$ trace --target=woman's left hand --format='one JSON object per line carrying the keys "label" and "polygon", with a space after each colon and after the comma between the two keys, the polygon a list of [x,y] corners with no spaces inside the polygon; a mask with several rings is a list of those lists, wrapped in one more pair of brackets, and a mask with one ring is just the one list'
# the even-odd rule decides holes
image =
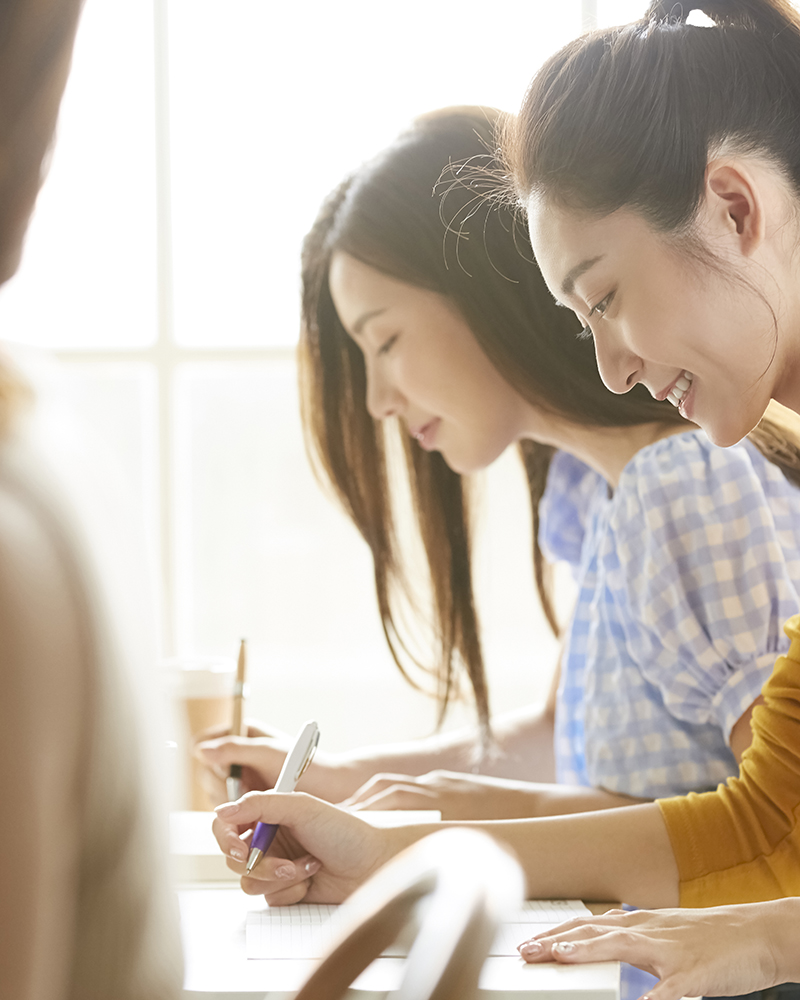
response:
{"label": "woman's left hand", "polygon": [[506,818],[512,815],[531,815],[534,810],[533,801],[528,802],[527,809],[520,813],[508,812],[513,808],[510,800],[516,800],[514,782],[442,770],[435,770],[419,776],[385,773],[375,774],[352,796],[339,804],[346,808],[356,810],[439,810],[443,820],[453,820]]}
{"label": "woman's left hand", "polygon": [[744,994],[800,978],[800,899],[792,898],[763,903],[695,909],[672,909],[626,912],[615,909],[601,916],[581,918],[541,934],[520,945],[520,953],[527,962],[559,961],[565,963],[625,961],[659,977],[660,981],[649,993],[650,1000],[677,1000],[684,996],[720,996]]}

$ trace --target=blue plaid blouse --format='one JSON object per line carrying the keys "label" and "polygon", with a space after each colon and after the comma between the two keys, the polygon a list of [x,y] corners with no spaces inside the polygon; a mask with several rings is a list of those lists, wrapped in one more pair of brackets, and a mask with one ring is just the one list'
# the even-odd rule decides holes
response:
{"label": "blue plaid blouse", "polygon": [[556,716],[555,750],[558,782],[597,786],[631,795],[653,798],[712,788],[738,770],[728,742],[733,725],[757,697],[778,655],[789,647],[781,624],[800,607],[800,491],[748,441],[727,449],[714,446],[700,430],[667,437],[639,451],[624,469],[613,496],[605,480],[577,459],[560,451],[553,459],[541,505],[540,543],[547,558],[571,563],[579,591],[564,650]]}

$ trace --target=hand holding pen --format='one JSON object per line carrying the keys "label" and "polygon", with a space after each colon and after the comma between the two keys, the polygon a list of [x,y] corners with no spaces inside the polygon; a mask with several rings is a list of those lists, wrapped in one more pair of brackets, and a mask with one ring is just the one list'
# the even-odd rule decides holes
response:
{"label": "hand holding pen", "polygon": [[[217,806],[213,832],[222,851],[229,859],[229,866],[244,876],[241,888],[250,895],[263,895],[270,905],[288,905],[302,901],[328,903],[340,902],[387,860],[421,836],[441,827],[438,823],[412,827],[380,828],[372,826],[356,814],[304,793],[280,794],[277,786],[272,791],[250,792],[238,801]],[[257,850],[260,856],[247,873],[248,845],[242,838],[243,830],[254,825],[266,828],[263,848],[251,841],[250,852]],[[281,830],[280,853],[266,853],[279,826]],[[287,784],[282,784],[283,789],[293,786],[287,765]]]}
{"label": "hand holding pen", "polygon": [[[319,740],[319,730],[315,721],[309,721],[301,729],[292,748],[286,758],[273,791],[285,793],[293,792],[300,778],[312,759]],[[268,824],[259,821],[255,827],[245,873],[249,874],[270,846],[279,828],[277,824]]]}

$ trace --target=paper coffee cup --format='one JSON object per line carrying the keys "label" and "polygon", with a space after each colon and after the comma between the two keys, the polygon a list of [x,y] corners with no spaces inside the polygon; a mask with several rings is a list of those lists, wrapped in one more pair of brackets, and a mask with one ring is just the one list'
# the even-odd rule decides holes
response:
{"label": "paper coffee cup", "polygon": [[232,720],[235,661],[221,658],[174,658],[162,661],[162,672],[171,695],[178,734],[178,756],[182,764],[184,775],[182,800],[178,808],[197,810],[208,810],[218,803],[212,802],[202,783],[204,767],[192,755],[193,746],[197,735],[213,727],[229,728]]}

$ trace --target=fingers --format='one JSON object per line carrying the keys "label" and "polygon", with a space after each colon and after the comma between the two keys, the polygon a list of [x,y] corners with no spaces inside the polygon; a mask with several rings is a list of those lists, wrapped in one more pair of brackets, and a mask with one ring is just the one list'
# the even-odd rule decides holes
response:
{"label": "fingers", "polygon": [[387,773],[375,774],[368,780],[354,793],[340,804],[346,808],[362,807],[368,801],[372,800],[377,796],[385,793],[397,784],[411,781],[414,779],[404,775]]}
{"label": "fingers", "polygon": [[[574,940],[533,939],[520,945],[519,950],[521,957],[529,963],[557,961],[566,964],[577,964],[587,962],[622,960],[622,956],[615,951],[613,943],[609,941],[610,933],[582,940],[578,939]],[[573,934],[589,930],[587,929],[576,929]]]}
{"label": "fingers", "polygon": [[[247,845],[242,842],[242,831],[254,826],[259,821],[286,826],[287,830],[295,829],[299,843],[293,853],[298,854],[310,848],[302,846],[304,839],[320,840],[320,832],[330,820],[325,818],[326,811],[333,810],[335,815],[345,817],[346,813],[303,793],[250,792],[235,802],[226,803],[218,807],[211,829],[223,853],[236,861],[241,861],[243,851],[247,853]],[[259,863],[259,869],[268,870],[273,858],[263,857]],[[351,819],[351,824],[359,821]]]}
{"label": "fingers", "polygon": [[436,794],[430,791],[412,786],[394,785],[357,804],[353,808],[361,811],[366,810],[418,810],[434,808],[439,800]]}
{"label": "fingers", "polygon": [[269,906],[283,906],[292,905],[300,902],[307,897],[309,889],[309,882],[304,882],[282,890],[267,894],[264,897]]}
{"label": "fingers", "polygon": [[352,796],[341,803],[343,807],[361,810],[425,809],[434,807],[438,800],[437,792],[420,784],[421,779],[403,775],[382,774],[375,776],[367,782]]}
{"label": "fingers", "polygon": [[262,779],[262,784],[274,785],[286,755],[285,751],[277,749],[271,745],[267,738],[234,737],[229,735],[197,743],[194,748],[193,755],[222,780],[226,777],[232,764],[238,764],[250,769]]}
{"label": "fingers", "polygon": [[305,897],[308,892],[311,879],[321,870],[321,862],[309,855],[293,861],[268,856],[261,859],[249,876],[244,874],[240,883],[244,892],[250,895],[262,895],[272,905],[288,905]]}
{"label": "fingers", "polygon": [[635,936],[627,929],[610,927],[581,921],[570,929],[547,932],[519,945],[520,956],[528,963],[555,961],[567,964],[606,961],[626,961],[645,971],[658,974],[653,965],[653,949],[652,942],[640,936]]}
{"label": "fingers", "polygon": [[[193,737],[194,744],[198,743],[222,738],[230,735],[230,727],[226,725],[218,725],[209,727],[194,734]],[[276,731],[269,731],[263,728],[258,724],[251,722],[247,726],[247,730],[245,736],[248,738],[255,738],[275,736],[284,736]]]}

